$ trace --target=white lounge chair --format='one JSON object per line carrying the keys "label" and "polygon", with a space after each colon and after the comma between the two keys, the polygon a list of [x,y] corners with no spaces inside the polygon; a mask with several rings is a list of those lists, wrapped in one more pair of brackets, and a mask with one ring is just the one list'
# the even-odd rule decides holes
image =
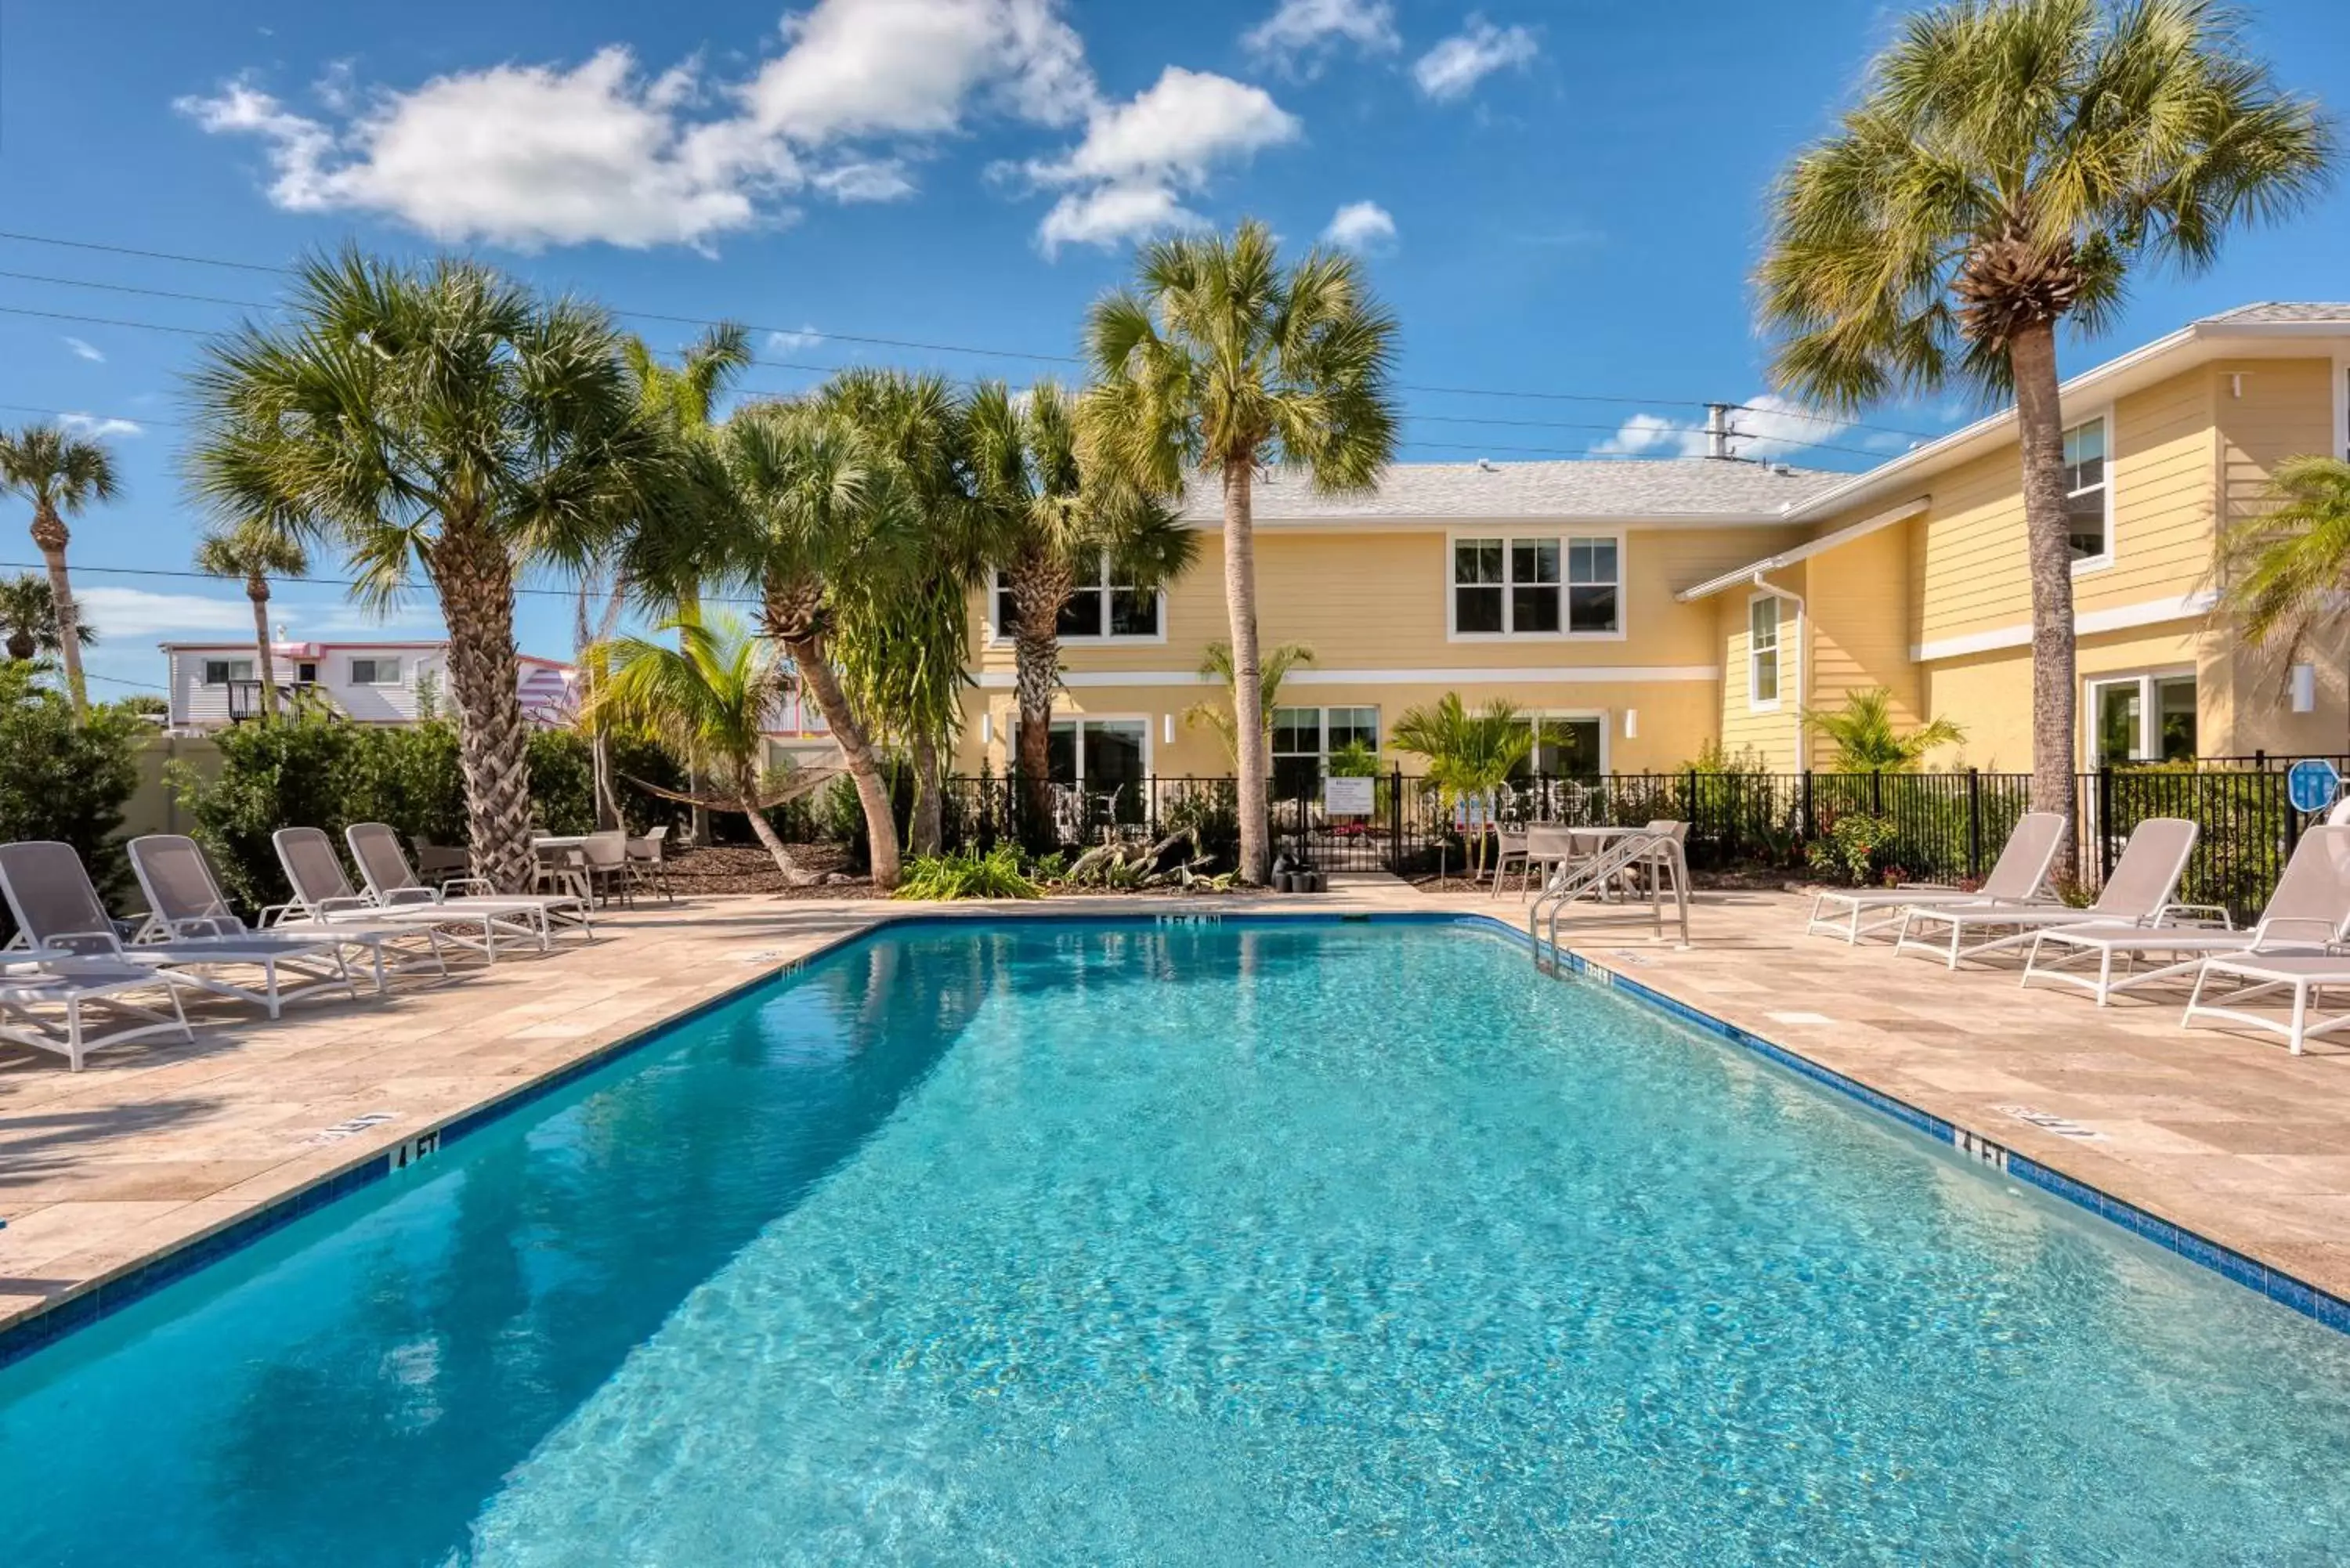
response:
{"label": "white lounge chair", "polygon": [[1912,885],[1895,888],[1821,891],[1815,898],[1805,934],[1826,932],[1853,944],[1867,934],[1899,925],[1905,909],[1936,906],[1979,909],[2051,906],[2047,887],[2050,871],[2066,836],[2066,818],[2056,813],[2025,813],[2016,823],[1991,869],[1976,892],[1936,885]]}
{"label": "white lounge chair", "polygon": [[287,904],[262,911],[265,929],[289,920],[333,925],[409,927],[437,931],[441,938],[480,954],[494,963],[501,943],[522,943],[544,951],[548,943],[540,924],[525,914],[479,909],[457,909],[429,902],[382,907],[353,888],[330,837],[320,828],[295,827],[276,829],[272,839],[293,896]]}
{"label": "white lounge chair", "polygon": [[[576,927],[592,940],[592,922],[588,902],[569,894],[505,894],[496,892],[485,878],[458,877],[432,888],[417,878],[394,829],[383,823],[352,824],[346,830],[346,840],[370,898],[379,906],[389,908],[427,904],[441,908],[490,911],[535,921],[544,948],[557,920]],[[615,838],[616,859],[625,860],[624,839]]]}
{"label": "white lounge chair", "polygon": [[[179,989],[188,981],[171,972],[126,962],[70,959],[44,963],[33,971],[0,973],[0,1038],[66,1055],[71,1071],[79,1071],[88,1052],[160,1033],[175,1033],[187,1042],[193,1038],[181,1005]],[[102,1002],[118,1025],[93,1035],[87,1009],[91,1002]],[[169,1002],[170,1012],[122,1000],[128,995],[160,992]]]}
{"label": "white lounge chair", "polygon": [[[2093,924],[2156,927],[2181,911],[2172,901],[2199,834],[2198,825],[2184,818],[2150,818],[2137,824],[2095,903],[2086,908],[1969,908],[1919,903],[1903,909],[1895,951],[1921,952],[1942,960],[1955,970],[1960,960],[2029,943],[2044,929]],[[1938,926],[1941,931],[1929,939],[1923,932]],[[1982,939],[1968,946],[1970,934]]]}
{"label": "white lounge chair", "polygon": [[[357,990],[339,947],[332,943],[217,937],[125,944],[72,846],[52,840],[0,845],[0,891],[29,944],[26,955],[37,960],[90,959],[168,969],[179,981],[264,1007],[270,1018],[278,1017],[285,1002],[338,990],[355,999]],[[232,981],[211,971],[221,970],[259,970],[263,980],[259,989]]]}
{"label": "white lounge chair", "polygon": [[[2092,923],[2036,932],[2022,977],[2024,986],[2043,979],[2088,989],[2101,1007],[2118,992],[2197,974],[2207,959],[2243,955],[2273,956],[2323,954],[2350,940],[2350,826],[2322,826],[2306,830],[2255,926],[2247,931],[2208,923],[2166,924],[2155,927]],[[2141,957],[2160,957],[2168,961],[2147,970],[2136,967]],[[2122,974],[2115,974],[2116,958],[2126,961]],[[2095,971],[2081,966],[2095,959]]]}
{"label": "white lounge chair", "polygon": [[[234,913],[200,846],[191,837],[174,835],[147,835],[130,840],[127,853],[150,909],[149,920],[133,940],[134,944],[159,939],[231,940],[246,944],[275,941],[296,947],[359,948],[369,956],[378,993],[388,991],[387,951],[395,969],[427,964],[445,976],[438,930],[430,925],[341,922],[283,919],[266,929],[255,929]],[[421,953],[403,950],[400,944],[424,943]]]}

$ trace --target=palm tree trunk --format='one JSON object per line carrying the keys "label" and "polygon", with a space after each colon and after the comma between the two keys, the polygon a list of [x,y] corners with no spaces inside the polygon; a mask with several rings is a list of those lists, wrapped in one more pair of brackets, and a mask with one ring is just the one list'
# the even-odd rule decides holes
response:
{"label": "palm tree trunk", "polygon": [[[680,590],[678,603],[678,619],[699,621],[702,613],[699,581],[691,581]],[[697,803],[690,808],[689,832],[695,846],[707,846],[711,841],[708,808]],[[698,755],[689,754],[686,759],[689,791],[699,792],[700,761]],[[681,632],[679,646],[684,647]]]}
{"label": "palm tree trunk", "polygon": [[748,766],[737,771],[736,790],[754,836],[771,857],[789,886],[800,886],[807,879],[760,806],[756,777]]}
{"label": "palm tree trunk", "polygon": [[911,742],[915,794],[909,833],[910,852],[917,855],[938,855],[943,843],[943,782],[941,753],[935,737],[918,733]]}
{"label": "palm tree trunk", "polygon": [[526,890],[533,878],[526,729],[519,700],[511,564],[502,545],[468,529],[449,528],[425,558],[449,630],[450,690],[459,718],[460,764],[463,778],[473,872],[507,893]]}
{"label": "palm tree trunk", "polygon": [[1010,573],[1016,621],[1014,641],[1017,715],[1015,764],[1021,777],[1028,834],[1038,836],[1052,820],[1049,742],[1052,703],[1059,677],[1057,620],[1071,593],[1069,571],[1043,558],[1041,551],[1021,561]]}
{"label": "palm tree trunk", "polygon": [[873,881],[878,889],[894,888],[900,872],[900,857],[889,784],[882,775],[877,754],[831,667],[821,632],[783,638],[785,649],[794,661],[799,677],[823,713],[857,789],[868,830]]}
{"label": "palm tree trunk", "polygon": [[59,655],[77,722],[86,718],[88,706],[86,681],[81,664],[78,612],[72,597],[67,564],[68,529],[53,509],[46,502],[36,507],[31,535],[45,562],[54,604],[60,647]]}
{"label": "palm tree trunk", "polygon": [[246,589],[254,615],[256,640],[256,672],[261,687],[263,711],[265,721],[275,721],[279,715],[278,691],[276,680],[267,612],[270,592],[266,577],[256,572],[248,575]]}
{"label": "palm tree trunk", "polygon": [[2053,322],[2040,322],[2022,329],[2012,339],[2009,351],[2016,394],[2033,610],[2033,809],[2063,814],[2068,823],[2074,821],[2076,711],[2075,629],[2068,529],[2064,509],[2063,430]]}
{"label": "palm tree trunk", "polygon": [[1264,879],[1268,850],[1268,740],[1263,721],[1253,558],[1251,463],[1244,458],[1227,458],[1223,466],[1223,549],[1233,677],[1232,699],[1236,724],[1235,747],[1240,839],[1238,877],[1244,884],[1261,884]]}

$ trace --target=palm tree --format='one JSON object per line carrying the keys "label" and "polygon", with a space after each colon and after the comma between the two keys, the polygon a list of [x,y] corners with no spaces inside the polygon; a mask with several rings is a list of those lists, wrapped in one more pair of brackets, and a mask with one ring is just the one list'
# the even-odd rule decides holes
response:
{"label": "palm tree", "polygon": [[1862,100],[1830,138],[1801,153],[1775,187],[1770,239],[1757,276],[1762,322],[1777,337],[1773,377],[1783,389],[1823,407],[1850,411],[1890,394],[1929,391],[1953,380],[2015,401],[2033,606],[2033,808],[2072,812],[2076,746],[2074,618],[2054,326],[2064,317],[2093,332],[2113,321],[2131,265],[2144,261],[2208,267],[2230,226],[2292,212],[2321,187],[2331,160],[2331,133],[2314,103],[2278,92],[2263,66],[2242,52],[2232,16],[2207,0],[1958,0],[1909,18],[1894,45],[1872,64]]}
{"label": "palm tree", "polygon": [[1827,739],[1836,747],[1835,768],[1846,773],[1910,773],[1918,770],[1926,755],[1939,746],[1963,742],[1966,732],[1953,721],[1939,718],[1904,732],[1898,727],[1892,716],[1890,692],[1880,687],[1850,691],[1841,710],[1828,711],[1804,710],[1800,716],[1804,729]]}
{"label": "palm tree", "polygon": [[[1201,679],[1221,684],[1228,695],[1225,702],[1202,701],[1185,710],[1186,725],[1213,728],[1222,740],[1229,757],[1240,757],[1240,711],[1235,664],[1230,645],[1220,641],[1207,645],[1198,672]],[[1263,657],[1256,683],[1261,732],[1267,752],[1282,685],[1292,668],[1315,661],[1314,650],[1305,644],[1287,643],[1278,645]]]}
{"label": "palm tree", "polygon": [[2341,596],[2350,588],[2350,463],[2328,457],[2304,456],[2281,463],[2265,487],[2272,508],[2230,528],[2222,540],[2224,579],[2219,610],[2238,619],[2247,641],[2256,647],[2278,646],[2289,657],[2300,651],[2320,632],[2339,625]]}
{"label": "palm tree", "polygon": [[274,667],[268,611],[271,576],[306,576],[310,567],[307,553],[299,535],[269,526],[265,521],[248,521],[243,524],[213,529],[201,537],[194,562],[197,569],[213,576],[243,579],[254,617],[255,635],[255,669],[260,679],[264,718],[274,721],[279,713],[279,699]]}
{"label": "palm tree", "polygon": [[641,411],[606,314],[571,299],[543,300],[479,263],[442,259],[417,270],[349,252],[299,267],[282,327],[248,326],[210,344],[192,379],[199,429],[192,477],[198,494],[224,515],[269,515],[297,534],[332,535],[355,561],[362,603],[390,604],[418,570],[433,590],[449,633],[449,690],[456,710],[473,870],[501,888],[522,888],[533,876],[525,726],[519,701],[513,599],[516,576],[545,566],[577,570],[603,553],[615,531],[657,509],[681,476],[674,441]]}
{"label": "palm tree", "polygon": [[889,458],[852,425],[809,401],[753,403],[733,414],[722,432],[721,447],[733,498],[722,530],[706,541],[711,572],[749,582],[761,597],[761,629],[782,644],[804,689],[814,698],[856,786],[867,829],[875,886],[886,891],[898,880],[900,857],[890,791],[865,720],[838,675],[834,644],[843,618],[841,601],[857,594],[865,581],[904,581],[920,528],[913,489]]}
{"label": "palm tree", "polygon": [[1080,580],[1090,581],[1107,566],[1113,582],[1151,593],[1189,568],[1197,550],[1197,535],[1159,498],[1083,464],[1078,447],[1078,401],[1045,379],[1016,398],[1001,381],[983,383],[972,397],[968,419],[973,490],[979,504],[993,514],[1003,575],[1012,605],[1017,716],[1014,764],[1026,787],[1031,821],[1049,818],[1049,734],[1054,695],[1059,685],[1059,621]]}
{"label": "palm tree", "polygon": [[69,533],[64,519],[80,514],[91,503],[111,501],[119,488],[110,452],[99,441],[67,434],[56,424],[42,421],[11,432],[0,431],[0,490],[27,499],[33,505],[31,537],[45,564],[58,631],[57,649],[77,721],[87,716],[87,688],[80,660],[78,608],[72,597],[67,558]]}
{"label": "palm tree", "polygon": [[790,679],[772,641],[751,635],[731,617],[706,623],[698,611],[688,610],[658,629],[676,635],[677,647],[634,635],[597,643],[587,661],[600,673],[583,717],[599,729],[625,729],[717,764],[721,787],[714,798],[660,791],[691,803],[740,812],[788,882],[807,880],[764,815],[778,800],[805,792],[811,780],[797,780],[782,791],[768,788],[762,776],[766,719],[775,701],[788,691]]}
{"label": "palm tree", "polygon": [[[1460,800],[1488,798],[1530,754],[1537,739],[1536,728],[1507,700],[1497,699],[1471,712],[1457,693],[1447,692],[1436,703],[1409,709],[1400,717],[1390,738],[1393,748],[1427,759],[1426,783],[1437,791],[1441,810],[1448,818]],[[1475,875],[1482,876],[1485,837],[1481,831],[1473,846]]]}
{"label": "palm tree", "polygon": [[[44,653],[58,653],[62,641],[53,589],[47,580],[26,572],[12,578],[0,579],[0,637],[9,659],[18,663],[29,662]],[[77,620],[75,630],[78,642],[86,648],[98,640],[97,631],[88,622]]]}
{"label": "palm tree", "polygon": [[1397,327],[1349,254],[1316,249],[1284,271],[1268,229],[1250,220],[1231,237],[1183,235],[1151,243],[1139,253],[1136,289],[1113,292],[1096,303],[1087,320],[1087,348],[1098,383],[1085,400],[1087,449],[1111,471],[1155,494],[1175,495],[1204,471],[1222,487],[1225,578],[1237,717],[1242,880],[1262,881],[1268,850],[1269,749],[1262,721],[1252,501],[1255,469],[1271,463],[1307,472],[1318,489],[1344,493],[1370,489],[1396,450],[1397,419],[1388,383]]}

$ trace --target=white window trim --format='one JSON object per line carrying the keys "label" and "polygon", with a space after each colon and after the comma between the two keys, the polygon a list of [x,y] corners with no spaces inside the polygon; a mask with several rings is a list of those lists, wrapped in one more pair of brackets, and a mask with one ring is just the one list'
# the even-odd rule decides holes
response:
{"label": "white window trim", "polygon": [[[1167,591],[1163,585],[1155,591],[1157,632],[1149,635],[1105,633],[1095,635],[1058,636],[1060,645],[1079,647],[1164,645],[1168,642],[1169,609]],[[983,623],[985,633],[984,645],[991,648],[1009,648],[1014,640],[998,620],[1001,567],[990,567],[986,581]],[[1107,626],[1108,604],[1103,605],[1104,625]],[[1105,579],[1109,575],[1106,559],[1104,568]]]}
{"label": "white window trim", "polygon": [[1274,760],[1312,756],[1326,768],[1331,753],[1329,714],[1333,709],[1367,710],[1375,714],[1374,728],[1379,737],[1374,752],[1382,756],[1386,755],[1388,736],[1381,707],[1375,703],[1334,703],[1283,702],[1275,705],[1274,711],[1309,708],[1316,712],[1317,750],[1313,753],[1268,751]]}
{"label": "white window trim", "polygon": [[[1747,601],[1747,638],[1746,664],[1748,712],[1767,713],[1781,711],[1785,704],[1789,667],[1789,632],[1800,615],[1789,615],[1787,607],[1791,601],[1781,592],[1765,588],[1749,595]],[[1756,699],[1758,651],[1753,643],[1753,610],[1756,604],[1768,601],[1779,607],[1775,640],[1771,650],[1774,657],[1774,696],[1767,701]]]}
{"label": "white window trim", "polygon": [[[1094,712],[1055,708],[1049,716],[1048,729],[1066,723],[1080,725],[1098,723],[1131,723],[1140,725],[1142,740],[1143,776],[1146,781],[1156,777],[1153,715],[1138,711]],[[1076,788],[1086,789],[1082,737],[1080,732],[1076,738],[1078,742],[1073,749]],[[1016,709],[1012,721],[1016,724]],[[1007,732],[1007,741],[1014,738]]]}
{"label": "white window trim", "polygon": [[2064,433],[2091,422],[2103,421],[2105,447],[2104,508],[2105,549],[2100,555],[2072,559],[2069,564],[2074,575],[2092,574],[2113,566],[2116,553],[2116,483],[2117,429],[2111,402],[2102,408],[2084,411],[2078,418],[2069,419],[2060,431],[2060,444]]}
{"label": "white window trim", "polygon": [[[346,675],[348,685],[357,689],[378,690],[400,687],[407,684],[407,677],[411,671],[410,661],[402,656],[350,656],[346,659]],[[394,665],[395,672],[390,680],[377,678],[363,681],[358,679],[355,666],[364,661],[377,668],[388,663]]]}
{"label": "white window trim", "polygon": [[[255,662],[252,659],[220,659],[205,656],[197,660],[195,684],[201,688],[216,688],[257,679]],[[214,681],[208,679],[210,666],[215,662],[226,666],[228,672],[224,680]],[[243,674],[237,673],[242,667]]]}
{"label": "white window trim", "polygon": [[2128,761],[2135,763],[2159,761],[2160,715],[2155,690],[2159,683],[2185,680],[2197,683],[2199,713],[2199,753],[2200,748],[2199,720],[2200,689],[2199,675],[2194,665],[2158,667],[2143,670],[2084,677],[2083,682],[2085,701],[2083,707],[2085,732],[2083,754],[2094,767],[2102,765],[2098,749],[2100,729],[2098,698],[2105,688],[2137,687],[2139,698],[2138,732]]}
{"label": "white window trim", "polygon": [[1545,708],[1524,713],[1528,721],[1589,721],[1597,722],[1599,740],[1599,774],[1606,775],[1612,772],[1612,716],[1609,710],[1597,708]]}
{"label": "white window trim", "polygon": [[[1622,528],[1575,527],[1523,522],[1447,530],[1441,565],[1447,640],[1455,643],[1531,643],[1622,641],[1627,639],[1629,617],[1627,531]],[[1503,542],[1505,580],[1510,545],[1514,540],[1556,538],[1560,547],[1561,630],[1555,632],[1461,632],[1458,628],[1456,584],[1454,580],[1456,545],[1461,540],[1497,538]],[[1615,545],[1617,566],[1617,628],[1607,632],[1577,632],[1566,629],[1569,614],[1568,599],[1569,546],[1575,540],[1610,540]],[[1506,579],[1503,587],[1505,620],[1510,609]]]}

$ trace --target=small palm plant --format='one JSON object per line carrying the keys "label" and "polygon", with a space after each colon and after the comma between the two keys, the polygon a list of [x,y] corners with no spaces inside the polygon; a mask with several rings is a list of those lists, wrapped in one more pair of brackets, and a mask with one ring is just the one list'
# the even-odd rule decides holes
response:
{"label": "small palm plant", "polygon": [[308,555],[299,536],[257,519],[210,531],[200,540],[194,561],[197,569],[213,576],[243,580],[254,617],[255,638],[255,671],[260,679],[264,719],[276,720],[279,711],[279,696],[273,662],[269,613],[272,576],[300,577],[309,571]]}
{"label": "small palm plant", "polygon": [[[1236,670],[1231,645],[1219,641],[1209,644],[1198,670],[1201,678],[1220,683],[1226,694],[1224,701],[1203,701],[1188,708],[1183,715],[1186,726],[1211,728],[1218,733],[1236,767],[1242,764],[1243,750],[1240,746]],[[1314,662],[1314,650],[1305,644],[1284,643],[1263,653],[1258,673],[1256,707],[1263,734],[1269,739],[1282,686],[1291,669]]]}
{"label": "small palm plant", "polygon": [[658,629],[675,636],[676,646],[632,635],[596,645],[589,657],[598,675],[586,719],[658,741],[678,753],[701,757],[716,772],[720,788],[709,796],[663,790],[654,792],[691,805],[742,813],[786,879],[795,884],[806,879],[764,814],[769,807],[810,790],[830,775],[805,769],[780,784],[763,776],[764,729],[775,701],[787,691],[789,677],[774,641],[751,635],[731,617],[705,622],[698,611],[688,611]]}
{"label": "small palm plant", "polygon": [[[1435,703],[1408,710],[1397,723],[1390,742],[1395,749],[1427,759],[1426,783],[1436,790],[1442,813],[1449,818],[1461,800],[1489,798],[1528,757],[1536,741],[1536,731],[1514,705],[1499,698],[1471,711],[1456,693],[1448,692]],[[1485,847],[1482,832],[1472,848],[1475,876],[1482,876]]]}
{"label": "small palm plant", "polygon": [[0,489],[28,500],[33,505],[31,537],[45,564],[58,634],[56,649],[65,674],[69,698],[78,722],[87,714],[87,687],[80,661],[78,607],[73,600],[66,556],[70,536],[65,519],[82,513],[89,504],[112,500],[119,489],[111,455],[102,443],[68,434],[53,423],[36,423],[13,432],[0,432]]}
{"label": "small palm plant", "polygon": [[[44,579],[27,573],[0,581],[0,646],[5,646],[8,659],[24,664],[44,655],[60,652],[62,639],[52,587]],[[89,646],[98,641],[96,629],[85,621],[76,620],[75,634],[79,645]]]}
{"label": "small palm plant", "polygon": [[2350,589],[2350,462],[2314,456],[2292,459],[2277,467],[2265,490],[2272,508],[2232,527],[2221,542],[2227,568],[2220,611],[2237,619],[2247,640],[2256,647],[2276,647],[2289,656],[2302,650],[2319,630],[2339,624],[2341,597]]}
{"label": "small palm plant", "polygon": [[1925,756],[1939,746],[1963,742],[1966,732],[1953,722],[1939,718],[1905,731],[1893,719],[1890,692],[1878,686],[1849,691],[1843,708],[1831,711],[1804,710],[1801,720],[1806,730],[1827,740],[1835,747],[1835,764],[1837,771],[1861,774],[1917,772]]}

